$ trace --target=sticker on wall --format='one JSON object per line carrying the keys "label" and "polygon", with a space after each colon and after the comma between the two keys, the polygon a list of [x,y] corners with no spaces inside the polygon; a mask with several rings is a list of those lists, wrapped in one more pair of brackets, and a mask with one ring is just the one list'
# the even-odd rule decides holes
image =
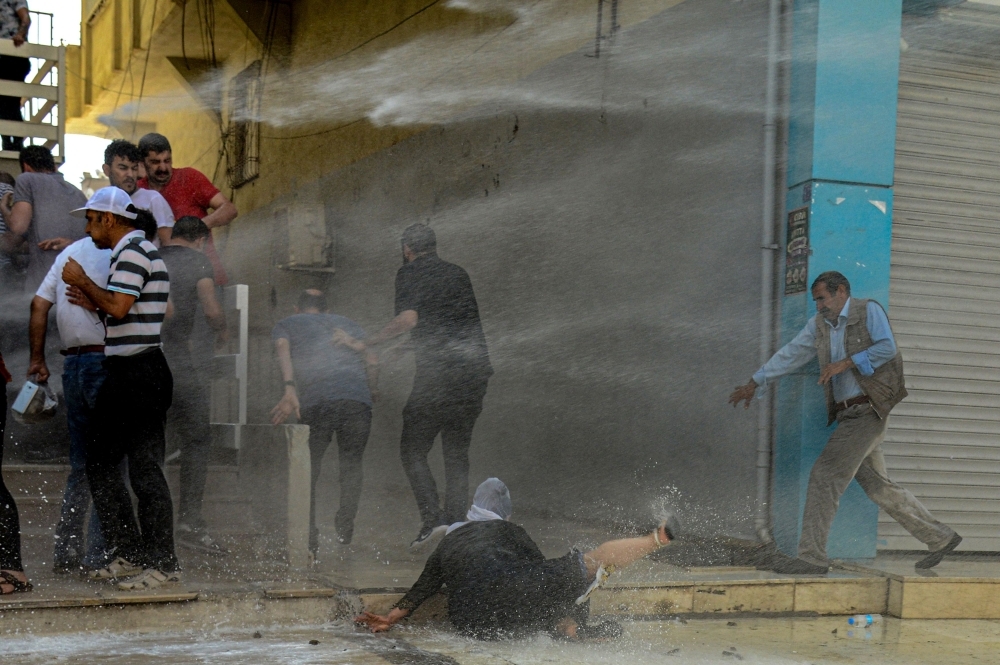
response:
{"label": "sticker on wall", "polygon": [[809,208],[805,207],[788,212],[786,246],[785,295],[794,295],[806,292],[807,288],[809,247],[808,242],[808,230]]}

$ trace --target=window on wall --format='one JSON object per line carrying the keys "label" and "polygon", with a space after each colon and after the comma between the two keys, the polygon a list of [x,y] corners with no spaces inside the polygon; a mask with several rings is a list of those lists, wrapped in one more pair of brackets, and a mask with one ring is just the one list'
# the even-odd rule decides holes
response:
{"label": "window on wall", "polygon": [[260,133],[259,113],[261,93],[261,61],[256,61],[242,71],[232,79],[229,90],[229,127],[227,135],[227,176],[230,187],[237,188],[255,179],[259,174],[259,145]]}

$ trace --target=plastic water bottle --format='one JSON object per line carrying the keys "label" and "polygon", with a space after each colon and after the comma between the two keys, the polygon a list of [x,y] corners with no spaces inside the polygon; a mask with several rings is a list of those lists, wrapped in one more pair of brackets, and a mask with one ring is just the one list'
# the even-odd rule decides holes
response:
{"label": "plastic water bottle", "polygon": [[865,615],[856,615],[848,618],[847,622],[849,626],[856,627],[866,627],[871,626],[882,621],[882,616],[879,614],[867,614]]}

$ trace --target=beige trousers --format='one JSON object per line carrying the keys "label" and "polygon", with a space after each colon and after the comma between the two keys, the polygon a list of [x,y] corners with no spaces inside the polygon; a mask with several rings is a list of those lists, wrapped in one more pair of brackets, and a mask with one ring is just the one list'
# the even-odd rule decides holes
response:
{"label": "beige trousers", "polygon": [[836,428],[811,471],[808,487],[798,552],[801,559],[819,565],[827,565],[827,538],[839,505],[840,498],[852,479],[856,479],[869,498],[932,551],[944,547],[955,533],[951,528],[937,521],[912,493],[888,479],[881,447],[888,421],[881,419],[868,403],[850,407],[838,414]]}

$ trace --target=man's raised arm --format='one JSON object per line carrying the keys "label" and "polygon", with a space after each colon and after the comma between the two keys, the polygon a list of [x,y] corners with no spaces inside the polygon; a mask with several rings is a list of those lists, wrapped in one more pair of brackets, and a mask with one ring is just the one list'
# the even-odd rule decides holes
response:
{"label": "man's raised arm", "polygon": [[745,402],[744,408],[748,408],[759,387],[765,385],[768,381],[778,379],[802,367],[816,356],[815,340],[816,336],[815,318],[810,318],[808,323],[792,340],[773,355],[762,368],[755,373],[747,384],[737,386],[729,398],[729,402],[735,407],[741,402]]}

